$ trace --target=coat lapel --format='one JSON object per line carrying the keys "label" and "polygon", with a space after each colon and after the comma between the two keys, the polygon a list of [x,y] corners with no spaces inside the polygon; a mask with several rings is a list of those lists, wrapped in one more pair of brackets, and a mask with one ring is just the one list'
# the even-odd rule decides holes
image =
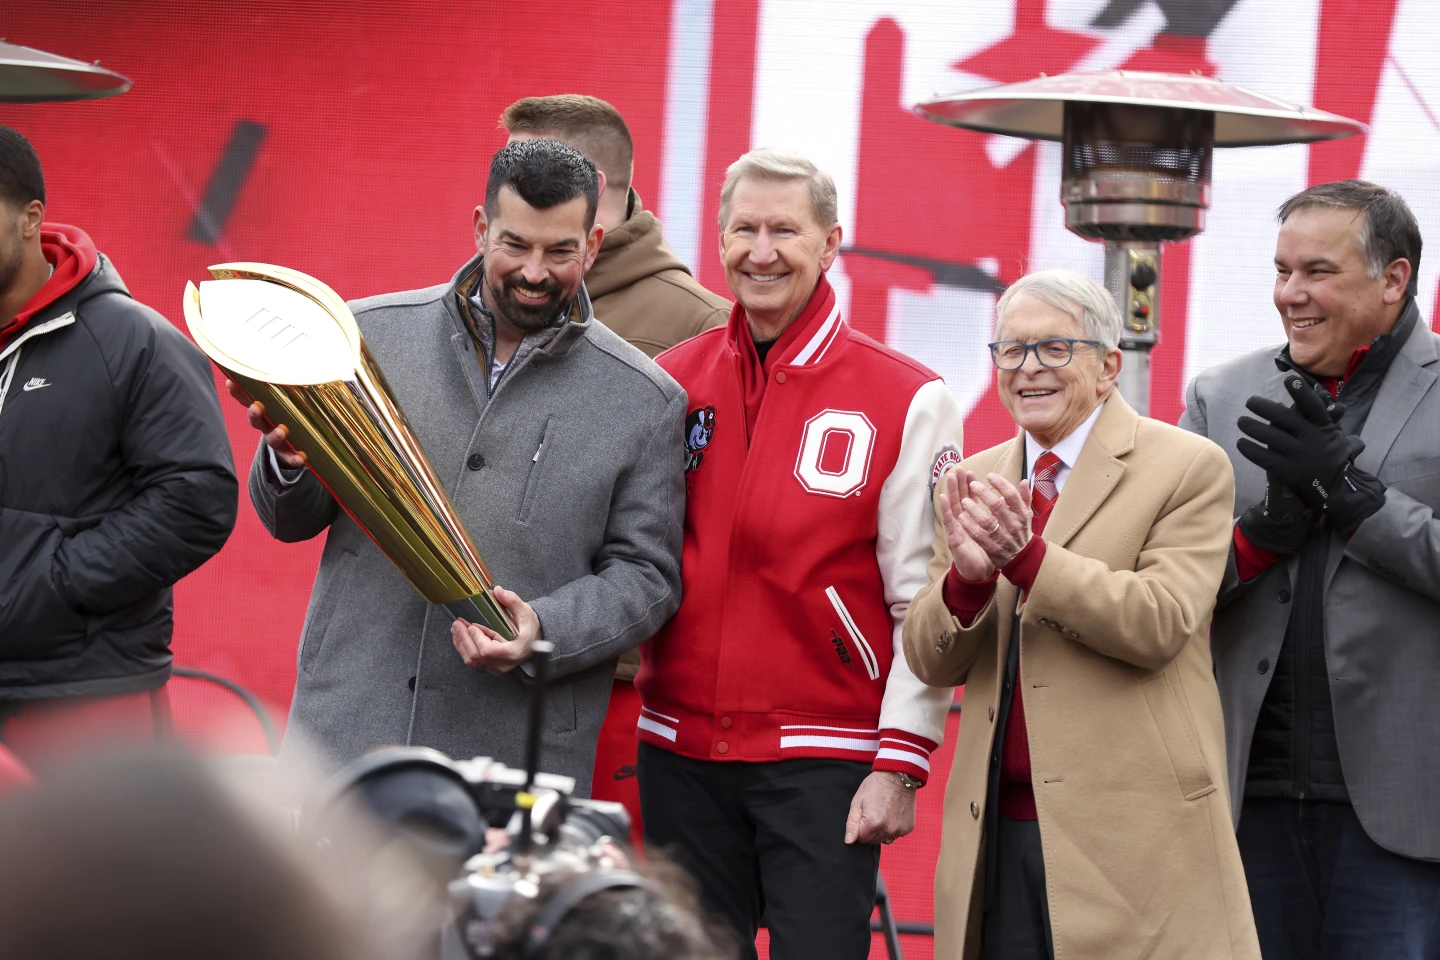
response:
{"label": "coat lapel", "polygon": [[[1434,336],[1428,324],[1418,316],[1407,341],[1386,372],[1360,435],[1367,447],[1355,461],[1355,467],[1372,474],[1377,474],[1399,434],[1437,378],[1436,368],[1437,354]],[[1344,556],[1345,541],[1339,534],[1333,534],[1325,572],[1326,589]],[[1407,309],[1417,310],[1413,300]],[[1292,583],[1294,570],[1298,563],[1292,563]]]}
{"label": "coat lapel", "polygon": [[1045,529],[1044,538],[1049,545],[1064,546],[1090,518],[1118,484],[1126,469],[1125,463],[1119,458],[1134,450],[1138,416],[1117,391],[1112,391],[1066,482]]}
{"label": "coat lapel", "polygon": [[1409,338],[1386,372],[1361,434],[1367,447],[1356,460],[1356,466],[1372,474],[1377,473],[1399,434],[1420,402],[1437,378],[1434,368],[1437,358],[1434,336],[1428,325],[1417,318]]}

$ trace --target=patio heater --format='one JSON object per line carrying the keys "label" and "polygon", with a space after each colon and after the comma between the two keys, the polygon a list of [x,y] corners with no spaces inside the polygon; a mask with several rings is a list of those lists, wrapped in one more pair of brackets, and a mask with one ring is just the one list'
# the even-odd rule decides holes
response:
{"label": "patio heater", "polygon": [[90,100],[123,94],[131,88],[131,81],[120,74],[101,68],[97,62],[92,64],[55,55],[0,40],[0,102],[25,103]]}
{"label": "patio heater", "polygon": [[1367,130],[1363,124],[1341,116],[1285,102],[1205,76],[1118,71],[1060,75],[944,96],[913,107],[918,115],[938,123],[990,133],[1063,143],[1061,198],[1069,231],[1087,239],[1103,242],[1105,249],[1104,283],[1119,305],[1125,327],[1120,346],[1125,356],[1118,386],[1128,402],[1144,416],[1150,407],[1150,352],[1159,339],[1162,244],[1189,239],[1203,230],[1209,201],[1213,147],[1263,146],[1339,139]]}

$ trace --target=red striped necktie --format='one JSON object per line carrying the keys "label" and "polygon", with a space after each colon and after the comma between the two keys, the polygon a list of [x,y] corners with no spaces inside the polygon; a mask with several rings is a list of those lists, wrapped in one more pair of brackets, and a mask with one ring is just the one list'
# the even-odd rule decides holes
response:
{"label": "red striped necktie", "polygon": [[1039,457],[1031,477],[1032,501],[1032,512],[1037,516],[1042,516],[1048,513],[1058,496],[1058,490],[1056,482],[1062,462],[1059,457],[1052,452],[1047,451]]}

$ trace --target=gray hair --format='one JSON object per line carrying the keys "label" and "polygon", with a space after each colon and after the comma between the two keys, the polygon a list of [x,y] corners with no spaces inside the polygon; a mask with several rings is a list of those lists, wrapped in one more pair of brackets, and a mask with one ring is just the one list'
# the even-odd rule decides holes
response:
{"label": "gray hair", "polygon": [[838,208],[837,191],[833,178],[801,154],[772,148],[760,148],[746,153],[729,166],[722,189],[719,213],[719,226],[722,232],[728,219],[733,193],[739,181],[746,178],[775,181],[805,180],[809,183],[812,206],[818,223],[826,230],[838,222]]}
{"label": "gray hair", "polygon": [[1407,259],[1412,270],[1406,294],[1411,297],[1417,296],[1422,239],[1417,220],[1406,202],[1399,194],[1371,182],[1360,180],[1345,180],[1312,186],[1288,198],[1277,211],[1277,221],[1282,225],[1294,213],[1313,208],[1349,209],[1365,215],[1357,239],[1366,264],[1368,277],[1378,278],[1387,266],[1396,259]]}
{"label": "gray hair", "polygon": [[1082,324],[1086,338],[1102,343],[1107,351],[1117,348],[1122,334],[1122,323],[1118,307],[1107,289],[1089,277],[1068,269],[1050,269],[1029,274],[1020,278],[1007,288],[997,303],[997,332],[1008,308],[1016,295],[1025,294],[1069,314]]}

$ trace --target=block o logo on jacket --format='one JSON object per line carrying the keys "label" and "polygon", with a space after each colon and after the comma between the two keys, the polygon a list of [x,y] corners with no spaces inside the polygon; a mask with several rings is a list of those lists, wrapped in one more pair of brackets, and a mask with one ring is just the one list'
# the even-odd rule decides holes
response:
{"label": "block o logo on jacket", "polygon": [[872,423],[862,412],[826,410],[809,419],[804,427],[794,475],[808,492],[843,498],[858,494],[866,483],[876,432]]}

